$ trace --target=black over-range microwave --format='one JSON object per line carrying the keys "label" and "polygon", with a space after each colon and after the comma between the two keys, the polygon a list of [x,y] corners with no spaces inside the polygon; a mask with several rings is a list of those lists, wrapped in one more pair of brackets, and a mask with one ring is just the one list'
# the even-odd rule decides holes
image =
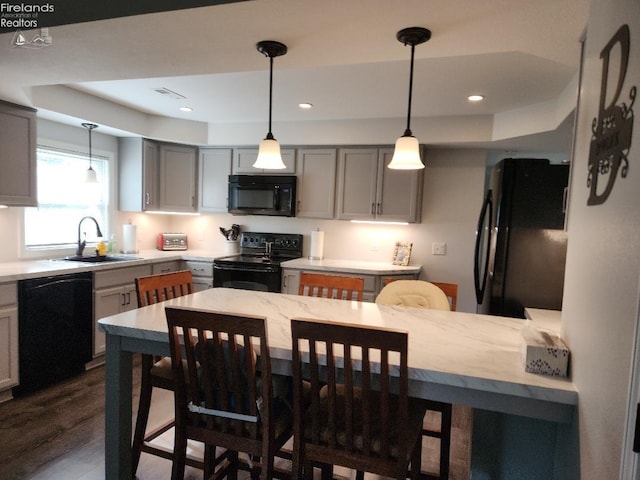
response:
{"label": "black over-range microwave", "polygon": [[292,175],[285,176],[269,175],[230,175],[228,189],[228,212],[233,214],[248,215],[263,215],[286,216],[291,217],[295,216],[296,196],[296,176]]}

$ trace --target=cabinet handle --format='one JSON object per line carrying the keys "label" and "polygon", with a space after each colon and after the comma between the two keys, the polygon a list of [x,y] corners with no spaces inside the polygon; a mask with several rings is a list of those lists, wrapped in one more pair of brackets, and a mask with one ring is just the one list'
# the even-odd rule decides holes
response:
{"label": "cabinet handle", "polygon": [[122,293],[121,295],[122,297],[121,306],[125,306],[126,304],[126,298],[125,293]]}
{"label": "cabinet handle", "polygon": [[150,194],[147,192],[145,192],[145,205],[149,205],[150,203]]}
{"label": "cabinet handle", "polygon": [[377,214],[381,214],[382,213],[381,208],[381,203],[377,203]]}
{"label": "cabinet handle", "polygon": [[131,304],[131,293],[129,292],[127,292],[127,305]]}
{"label": "cabinet handle", "polygon": [[377,204],[373,203],[372,202],[371,207],[370,213],[373,215],[375,215],[375,205]]}
{"label": "cabinet handle", "polygon": [[196,208],[195,207],[195,196],[192,196],[192,207]]}

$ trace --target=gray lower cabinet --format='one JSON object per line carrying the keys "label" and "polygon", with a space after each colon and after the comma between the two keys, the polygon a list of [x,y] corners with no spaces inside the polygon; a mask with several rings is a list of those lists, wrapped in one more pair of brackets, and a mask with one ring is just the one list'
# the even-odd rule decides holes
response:
{"label": "gray lower cabinet", "polygon": [[228,177],[231,173],[232,157],[232,149],[228,148],[199,148],[198,177],[198,211],[208,213],[227,213],[228,209]]}
{"label": "gray lower cabinet", "polygon": [[103,355],[106,349],[106,335],[99,327],[97,321],[101,318],[137,308],[137,298],[135,286],[135,278],[152,274],[152,265],[142,265],[140,266],[130,267],[94,272],[94,279],[94,356]]}
{"label": "gray lower cabinet", "polygon": [[213,288],[213,262],[205,261],[199,261],[185,260],[186,268],[192,272],[194,288],[195,292],[211,288]]}
{"label": "gray lower cabinet", "polygon": [[37,206],[36,165],[36,143],[37,133],[36,110],[6,102],[0,101],[0,157],[2,164],[2,171],[0,175],[0,205],[15,206]]}
{"label": "gray lower cabinet", "polygon": [[18,353],[18,317],[17,294],[17,283],[14,282],[0,284],[0,391],[6,390],[18,384],[18,364],[19,360]]}
{"label": "gray lower cabinet", "polygon": [[302,148],[296,151],[297,200],[297,217],[312,218],[333,219],[335,215],[335,201],[337,158],[337,148],[318,149],[314,148]]}
{"label": "gray lower cabinet", "polygon": [[197,147],[166,143],[140,138],[120,138],[118,147],[119,211],[147,211],[192,212],[196,211],[196,187]]}
{"label": "gray lower cabinet", "polygon": [[339,150],[338,175],[337,218],[343,220],[386,221],[420,223],[423,180],[423,170],[391,170],[386,167],[393,157],[393,148],[344,148]]}
{"label": "gray lower cabinet", "polygon": [[258,148],[234,148],[233,155],[232,174],[262,174],[275,175],[295,173],[295,149],[287,148],[281,148],[281,153],[283,161],[286,165],[286,169],[276,170],[269,170],[257,169],[253,167],[258,155]]}
{"label": "gray lower cabinet", "polygon": [[362,277],[364,281],[363,302],[374,302],[377,295],[383,287],[384,278],[391,277],[398,279],[418,279],[418,273],[398,274],[386,274],[373,272],[365,274],[356,272],[333,271],[324,269],[320,270],[290,269],[284,267],[282,275],[282,293],[297,295],[298,293],[301,272],[330,275]]}

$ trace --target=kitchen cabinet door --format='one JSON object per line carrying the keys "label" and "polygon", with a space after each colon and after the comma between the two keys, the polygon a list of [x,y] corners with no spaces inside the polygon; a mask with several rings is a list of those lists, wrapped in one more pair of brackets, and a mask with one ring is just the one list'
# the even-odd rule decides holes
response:
{"label": "kitchen cabinet door", "polygon": [[17,206],[37,206],[36,169],[36,110],[0,101],[0,159],[2,159],[2,172],[0,176],[0,205]]}
{"label": "kitchen cabinet door", "polygon": [[160,210],[159,182],[159,144],[155,141],[139,138],[120,138],[118,143],[119,211],[137,211]]}
{"label": "kitchen cabinet door", "polygon": [[338,176],[338,207],[337,218],[343,220],[371,220],[375,218],[377,180],[378,176],[378,148],[355,149],[340,149],[339,153]]}
{"label": "kitchen cabinet door", "polygon": [[344,220],[390,221],[415,223],[420,221],[420,209],[422,197],[423,170],[390,170],[386,166],[390,161],[393,154],[393,148],[348,149],[340,149],[338,171],[338,209],[337,218]]}
{"label": "kitchen cabinet door", "polygon": [[265,174],[274,175],[295,173],[295,149],[281,149],[281,153],[283,161],[286,165],[286,169],[276,170],[269,170],[257,169],[253,167],[258,155],[258,148],[238,148],[233,150],[233,157],[232,174]]}
{"label": "kitchen cabinet door", "polygon": [[196,147],[161,143],[160,148],[160,210],[175,212],[196,212],[196,177],[197,151]]}
{"label": "kitchen cabinet door", "polygon": [[296,154],[297,190],[297,217],[333,219],[335,215],[335,193],[337,162],[337,152],[335,148],[326,149],[297,149]]}
{"label": "kitchen cabinet door", "polygon": [[219,148],[200,148],[199,153],[199,166],[198,211],[209,213],[227,213],[228,203],[228,177],[231,173],[232,159],[232,150]]}
{"label": "kitchen cabinet door", "polygon": [[379,206],[376,210],[376,220],[416,223],[421,222],[421,213],[423,178],[424,169],[418,170],[396,170],[387,168],[393,155],[394,150],[391,148],[379,150],[379,170],[376,201]]}
{"label": "kitchen cabinet door", "polygon": [[18,350],[18,318],[17,295],[17,284],[13,282],[14,283],[0,284],[0,391],[5,390],[18,384],[19,361]]}
{"label": "kitchen cabinet door", "polygon": [[134,283],[128,285],[120,286],[97,290],[94,293],[94,315],[95,319],[94,326],[94,357],[105,353],[106,349],[106,335],[99,327],[97,321],[101,318],[131,310],[137,307],[137,295]]}

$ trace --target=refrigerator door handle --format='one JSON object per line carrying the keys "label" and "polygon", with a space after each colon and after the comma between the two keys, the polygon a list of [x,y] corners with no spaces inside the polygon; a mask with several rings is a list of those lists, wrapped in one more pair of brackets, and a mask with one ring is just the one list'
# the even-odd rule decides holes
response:
{"label": "refrigerator door handle", "polygon": [[[491,239],[493,228],[493,209],[492,190],[488,190],[480,214],[476,234],[476,239],[474,253],[474,280],[476,297],[478,305],[482,304],[487,281],[491,243]],[[485,233],[485,223],[488,214],[488,224],[486,230],[486,250],[484,253],[484,263],[482,273],[480,270],[480,257],[483,244],[483,240]]]}

